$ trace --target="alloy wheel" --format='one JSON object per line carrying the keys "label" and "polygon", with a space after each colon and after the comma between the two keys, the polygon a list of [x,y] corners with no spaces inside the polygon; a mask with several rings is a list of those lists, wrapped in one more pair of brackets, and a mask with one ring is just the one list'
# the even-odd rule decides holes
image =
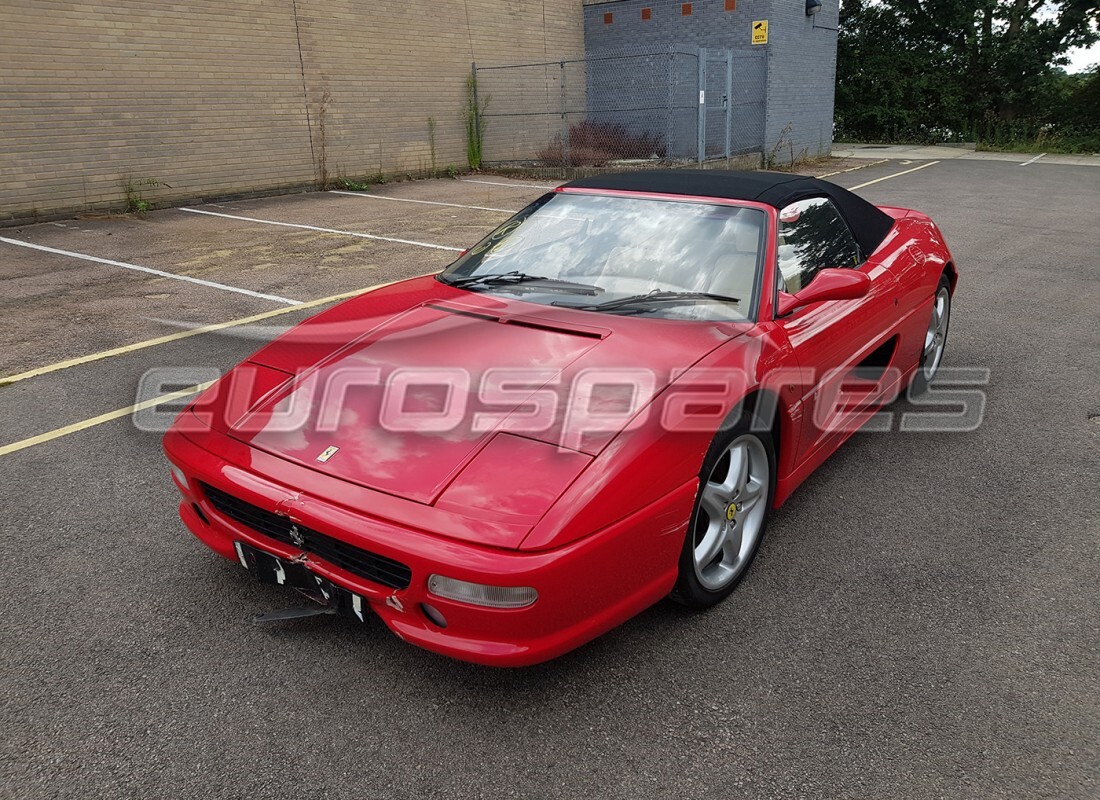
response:
{"label": "alloy wheel", "polygon": [[936,294],[924,345],[922,364],[923,376],[926,383],[931,382],[939,368],[945,345],[950,313],[950,293],[947,287],[941,285]]}
{"label": "alloy wheel", "polygon": [[767,453],[760,439],[749,433],[734,439],[719,459],[702,490],[695,525],[693,543],[693,560],[696,577],[703,586],[712,591],[720,590],[738,578],[751,559],[763,529],[769,492],[770,470]]}

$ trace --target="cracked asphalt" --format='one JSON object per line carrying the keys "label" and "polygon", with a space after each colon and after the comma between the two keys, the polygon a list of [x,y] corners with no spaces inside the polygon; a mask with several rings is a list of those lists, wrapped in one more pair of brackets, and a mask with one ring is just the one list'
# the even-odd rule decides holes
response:
{"label": "cracked asphalt", "polygon": [[[0,456],[0,796],[7,798],[575,798],[1081,798],[1100,797],[1100,421],[1100,312],[1100,168],[956,159],[857,189],[871,201],[925,210],[942,226],[961,270],[944,366],[988,368],[983,422],[972,433],[900,433],[897,419],[912,406],[897,402],[891,432],[858,434],[813,475],[775,516],[752,572],[726,603],[697,616],[665,602],[560,660],[506,672],[454,662],[400,643],[375,619],[364,625],[327,617],[268,627],[251,626],[251,615],[296,602],[205,549],[183,528],[157,434],[138,431],[127,416]],[[100,218],[0,229],[0,236],[305,301],[444,267],[453,253],[352,235],[356,232],[463,248],[506,216],[503,212],[315,193],[202,207],[261,223],[166,210],[137,218]],[[0,376],[200,326],[288,307],[253,297],[0,242]],[[133,351],[0,386],[0,447],[130,405],[143,372],[162,366],[227,368],[311,309]],[[377,187],[375,195],[496,208],[518,208],[542,192],[525,180],[479,176],[490,183],[427,181]],[[890,160],[831,178],[851,188],[928,162]],[[346,232],[269,225],[278,221]]]}

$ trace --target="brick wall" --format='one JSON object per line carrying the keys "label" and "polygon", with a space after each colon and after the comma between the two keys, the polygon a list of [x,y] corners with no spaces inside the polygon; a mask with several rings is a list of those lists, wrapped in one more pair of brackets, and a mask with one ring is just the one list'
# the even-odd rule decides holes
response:
{"label": "brick wall", "polygon": [[155,203],[308,184],[317,180],[322,163],[330,177],[427,170],[431,166],[428,117],[436,119],[436,166],[466,164],[461,111],[470,62],[575,57],[583,53],[583,30],[578,0],[470,0],[442,3],[425,0],[385,3],[349,0],[238,0],[234,3],[101,0],[95,4],[46,0],[6,0],[0,7],[0,220],[121,206],[127,181],[146,199]]}

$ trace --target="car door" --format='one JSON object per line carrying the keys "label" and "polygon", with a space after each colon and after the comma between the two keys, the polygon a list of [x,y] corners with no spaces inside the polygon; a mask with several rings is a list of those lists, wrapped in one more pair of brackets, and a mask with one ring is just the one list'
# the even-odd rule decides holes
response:
{"label": "car door", "polygon": [[895,275],[873,259],[865,260],[851,231],[836,207],[828,198],[820,197],[795,202],[780,211],[778,223],[777,292],[794,294],[808,286],[823,268],[845,268],[861,270],[870,278],[870,291],[860,299],[824,301],[797,308],[775,321],[788,340],[799,367],[799,387],[803,410],[798,459],[803,462],[821,448],[838,442],[865,421],[889,383],[887,371],[872,368],[881,358],[885,367],[892,353],[876,352],[885,342],[895,313]]}

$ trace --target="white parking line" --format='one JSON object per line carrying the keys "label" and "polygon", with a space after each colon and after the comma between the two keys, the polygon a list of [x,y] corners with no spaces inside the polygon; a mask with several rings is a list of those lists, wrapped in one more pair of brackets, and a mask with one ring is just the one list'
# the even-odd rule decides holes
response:
{"label": "white parking line", "polygon": [[1036,156],[1031,159],[1020,164],[1020,166],[1026,166],[1033,163],[1037,161],[1043,157],[1048,154],[1045,152]]}
{"label": "white parking line", "polygon": [[[880,160],[871,162],[845,169],[827,173],[817,176],[818,179],[822,179],[833,176],[847,173],[886,163],[889,159],[882,159]],[[912,163],[910,162],[900,162],[903,163]]]}
{"label": "white parking line", "polygon": [[849,191],[853,191],[862,188],[887,180],[911,173],[941,163],[938,161],[933,161],[910,169],[895,173],[876,179],[850,187]]}
{"label": "white parking line", "polygon": [[353,192],[337,190],[330,190],[329,193],[333,194],[351,196],[370,199],[413,203],[434,205],[495,212],[510,213],[517,213],[518,210],[512,209],[507,209],[469,205],[436,201],[431,201],[375,195],[359,192]]}
{"label": "white parking line", "polygon": [[537,185],[521,183],[512,183],[498,182],[475,179],[467,179],[463,178],[458,180],[465,182],[489,185],[497,186],[510,187],[533,188],[547,190],[551,190],[556,189],[558,185],[547,186],[543,185]]}
{"label": "white parking line", "polygon": [[293,223],[288,223],[208,211],[192,208],[180,208],[179,210],[185,212],[278,226],[309,230],[320,232],[351,236],[374,240],[405,244],[428,248],[457,252],[462,252],[462,248],[448,246],[369,234]]}
{"label": "white parking line", "polygon": [[281,297],[183,275],[176,274],[142,266],[59,249],[0,236],[0,242],[83,260],[127,269],[240,294],[293,306],[300,305],[301,301]]}

